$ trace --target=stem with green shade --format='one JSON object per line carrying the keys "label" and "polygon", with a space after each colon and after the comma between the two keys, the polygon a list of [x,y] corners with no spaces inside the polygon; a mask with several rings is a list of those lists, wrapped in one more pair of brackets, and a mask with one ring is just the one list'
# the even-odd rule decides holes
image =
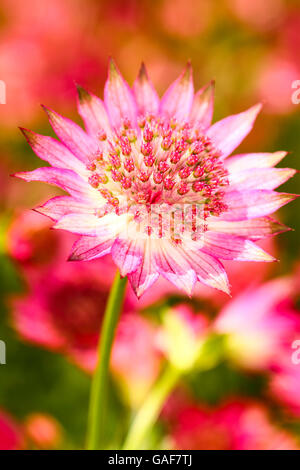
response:
{"label": "stem with green shade", "polygon": [[134,419],[124,443],[123,448],[125,450],[138,450],[143,443],[144,439],[151,430],[158,418],[162,408],[167,398],[179,379],[181,374],[180,370],[175,368],[170,364],[167,365],[161,376],[150,392],[147,398],[137,413]]}
{"label": "stem with green shade", "polygon": [[98,348],[98,361],[92,382],[90,398],[88,421],[87,442],[87,448],[91,450],[100,449],[104,447],[105,425],[105,415],[107,407],[107,393],[109,370],[109,364],[114,335],[123,303],[126,287],[127,278],[121,278],[118,271],[111,289],[104,316]]}

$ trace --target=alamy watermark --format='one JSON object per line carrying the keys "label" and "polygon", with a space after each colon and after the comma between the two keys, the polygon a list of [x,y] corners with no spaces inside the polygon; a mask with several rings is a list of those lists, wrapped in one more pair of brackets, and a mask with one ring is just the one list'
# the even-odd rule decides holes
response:
{"label": "alamy watermark", "polygon": [[291,360],[294,365],[299,365],[300,363],[300,339],[296,339],[298,340],[294,340],[291,346],[291,348],[295,350],[292,354],[291,356]]}
{"label": "alamy watermark", "polygon": [[0,365],[2,365],[6,364],[6,345],[4,341],[0,340]]}
{"label": "alamy watermark", "polygon": [[2,80],[0,80],[0,104],[6,104],[6,83]]}
{"label": "alamy watermark", "polygon": [[300,80],[296,80],[292,82],[291,87],[293,89],[295,89],[296,90],[292,93],[291,100],[293,104],[298,105],[300,102]]}

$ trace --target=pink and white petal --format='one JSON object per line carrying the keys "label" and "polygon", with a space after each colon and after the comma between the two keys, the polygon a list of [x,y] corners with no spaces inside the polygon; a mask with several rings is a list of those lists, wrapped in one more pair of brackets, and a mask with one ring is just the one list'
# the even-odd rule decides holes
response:
{"label": "pink and white petal", "polygon": [[230,294],[230,287],[226,272],[224,267],[220,261],[196,248],[196,244],[194,247],[188,246],[183,247],[184,252],[186,257],[190,262],[197,275],[197,279],[204,284],[210,287],[212,287],[228,294]]}
{"label": "pink and white petal", "polygon": [[246,111],[239,114],[233,115],[219,121],[214,124],[208,129],[207,134],[214,144],[222,153],[223,158],[225,158],[233,152],[240,144],[252,129],[256,118],[261,109],[262,105],[258,104]]}
{"label": "pink and white petal", "polygon": [[280,234],[291,229],[282,224],[274,219],[270,217],[263,217],[245,220],[237,221],[230,221],[222,220],[217,217],[212,217],[207,220],[208,231],[214,231],[247,238],[254,241],[270,236]]}
{"label": "pink and white petal", "polygon": [[111,251],[112,258],[115,263],[118,267],[120,271],[121,276],[125,276],[130,273],[136,271],[142,262],[143,258],[143,245],[140,240],[136,238],[134,239],[119,237],[114,242],[112,246]]}
{"label": "pink and white petal", "polygon": [[81,213],[86,214],[95,214],[95,208],[91,207],[91,203],[88,201],[83,201],[67,196],[56,196],[46,202],[42,205],[35,208],[34,210],[56,221],[68,214],[76,213],[77,214]]}
{"label": "pink and white petal", "polygon": [[88,163],[91,158],[96,154],[99,149],[99,142],[84,132],[82,128],[69,119],[62,116],[50,109],[43,106],[49,118],[50,123],[55,133],[66,147],[79,159],[85,163]]}
{"label": "pink and white petal", "polygon": [[267,253],[261,248],[251,241],[243,238],[224,233],[210,232],[206,231],[203,235],[202,243],[200,249],[204,252],[218,259],[227,260],[243,261],[268,262],[275,261],[277,260]]}
{"label": "pink and white petal", "polygon": [[108,79],[106,82],[104,90],[104,101],[112,126],[118,128],[124,119],[129,119],[132,126],[136,125],[137,111],[137,107],[134,95],[128,84],[123,78],[116,65],[112,59],[110,59],[108,75]]}
{"label": "pink and white petal", "polygon": [[93,195],[92,189],[78,174],[71,170],[67,169],[58,168],[50,167],[42,167],[32,171],[15,173],[17,174],[13,175],[24,180],[27,182],[35,181],[39,181],[43,182],[60,187],[64,190],[71,194],[71,195],[80,199],[86,199],[89,195]]}
{"label": "pink and white petal", "polygon": [[194,90],[192,72],[191,64],[189,62],[184,70],[176,80],[172,83],[163,96],[160,105],[160,112],[161,114],[171,118],[175,118],[179,121],[187,121],[192,107],[194,95]]}
{"label": "pink and white petal", "polygon": [[254,218],[257,217],[262,217],[271,214],[289,202],[298,197],[296,194],[280,193],[269,190],[250,190],[248,191],[234,191],[226,193],[224,197],[223,202],[227,205],[228,209],[219,216],[221,220],[230,220],[234,221]]}
{"label": "pink and white petal", "polygon": [[196,274],[190,263],[177,247],[174,247],[169,241],[158,241],[155,248],[154,257],[155,263],[160,274],[181,290],[184,290],[188,296],[191,296],[197,279]]}
{"label": "pink and white petal", "polygon": [[126,223],[126,215],[118,216],[113,213],[108,214],[102,217],[93,216],[95,215],[78,213],[79,214],[70,214],[63,217],[55,224],[53,228],[66,230],[80,235],[99,236],[97,237],[107,236],[109,233],[112,237],[116,237]]}
{"label": "pink and white petal", "polygon": [[225,160],[224,164],[226,169],[231,173],[236,172],[253,169],[266,168],[270,168],[276,166],[288,153],[284,151],[279,151],[272,153],[257,153],[243,154],[235,155]]}
{"label": "pink and white petal", "polygon": [[56,140],[51,137],[38,134],[30,130],[20,128],[27,141],[34,151],[38,157],[47,162],[51,165],[55,167],[69,169],[73,170],[80,174],[86,174],[86,168],[82,161],[80,160],[62,144]]}
{"label": "pink and white petal", "polygon": [[106,110],[104,104],[100,98],[81,87],[82,86],[77,85],[78,97],[78,111],[84,122],[87,132],[93,136],[98,138],[99,131],[104,131],[109,137],[112,132],[108,115]]}
{"label": "pink and white petal", "polygon": [[139,114],[145,115],[149,114],[151,115],[155,115],[158,113],[160,101],[157,93],[149,78],[145,65],[142,63],[139,73],[133,85],[133,89],[136,101]]}
{"label": "pink and white petal", "polygon": [[108,237],[86,236],[81,236],[74,244],[70,255],[67,261],[83,261],[92,260],[103,257],[105,255],[111,252],[111,248],[114,241],[110,233]]}
{"label": "pink and white petal", "polygon": [[150,288],[159,277],[154,261],[153,252],[154,246],[151,246],[154,242],[150,239],[145,240],[143,249],[144,253],[142,261],[136,271],[128,274],[128,279],[130,283],[133,290],[138,298],[140,298],[146,290]]}
{"label": "pink and white petal", "polygon": [[228,190],[249,190],[260,189],[271,190],[275,189],[287,181],[296,174],[296,170],[288,168],[261,168],[257,169],[253,169],[237,172],[231,173],[230,172],[228,176],[229,184]]}
{"label": "pink and white petal", "polygon": [[214,81],[211,81],[210,83],[199,90],[194,97],[193,103],[189,119],[193,125],[198,126],[205,130],[211,125],[213,115],[214,103]]}

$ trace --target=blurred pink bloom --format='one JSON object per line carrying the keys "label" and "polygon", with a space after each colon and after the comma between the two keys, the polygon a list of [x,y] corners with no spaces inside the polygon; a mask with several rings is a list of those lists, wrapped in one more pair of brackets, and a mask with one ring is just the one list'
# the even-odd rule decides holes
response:
{"label": "blurred pink bloom", "polygon": [[195,96],[191,68],[189,64],[160,100],[149,79],[145,67],[142,68],[131,90],[111,60],[104,94],[104,102],[79,86],[79,112],[85,123],[87,133],[74,123],[51,110],[46,109],[51,124],[62,142],[23,129],[24,135],[36,153],[52,165],[15,175],[27,181],[44,181],[61,187],[71,195],[52,198],[37,210],[55,221],[54,227],[81,235],[70,255],[70,260],[92,260],[109,253],[123,276],[127,276],[138,298],[156,281],[160,274],[180,289],[191,295],[197,281],[225,292],[230,292],[226,272],[220,260],[253,261],[273,261],[274,259],[254,243],[258,240],[286,229],[268,216],[297,196],[277,192],[273,190],[294,175],[295,170],[272,167],[285,156],[284,152],[237,155],[227,159],[251,130],[261,106],[257,105],[242,113],[225,118],[211,126],[213,106],[213,84],[203,87]]}
{"label": "blurred pink bloom", "polygon": [[284,11],[284,2],[281,0],[227,0],[228,4],[237,17],[248,24],[260,30],[265,31],[271,29],[275,29],[281,22]]}
{"label": "blurred pink bloom", "polygon": [[[36,103],[46,99],[51,102],[59,102],[64,109],[69,109],[70,102],[74,99],[73,86],[74,80],[92,83],[92,77],[104,71],[96,43],[89,44],[85,32],[89,25],[94,21],[95,7],[92,2],[84,2],[84,14],[82,14],[82,2],[75,0],[45,0],[41,2],[37,0],[29,0],[25,2],[18,0],[2,0],[1,5],[1,14],[3,18],[1,26],[0,60],[1,78],[6,84],[7,97],[5,106],[0,107],[0,118],[2,127],[15,127],[22,121],[31,122],[37,117],[38,109]],[[68,50],[68,54],[61,54],[61,43]]]}
{"label": "blurred pink bloom", "polygon": [[[81,265],[70,263],[61,262],[43,272],[39,277],[29,278],[29,293],[22,297],[13,300],[13,322],[17,330],[25,339],[51,349],[63,352],[85,368],[90,368],[90,355],[94,356],[98,341],[100,326],[109,291],[114,275],[114,268],[106,257],[99,261]],[[128,295],[124,307],[126,311],[133,306]]]}
{"label": "blurred pink bloom", "polygon": [[270,422],[267,411],[262,405],[254,402],[243,400],[231,401],[213,409],[195,404],[186,405],[186,407],[181,407],[178,413],[173,418],[173,424],[171,424],[170,436],[175,448],[186,450],[278,450],[295,450],[298,448],[293,438],[287,432],[277,428]]}
{"label": "blurred pink bloom", "polygon": [[[293,349],[291,348],[292,342],[290,346],[282,356],[273,370],[273,372],[270,378],[269,389],[272,397],[276,399],[280,404],[286,407],[288,411],[297,417],[300,417],[300,398],[299,394],[300,386],[300,363],[293,363],[292,361]],[[300,340],[300,333],[298,337]]]}
{"label": "blurred pink bloom", "polygon": [[[21,298],[13,299],[12,304],[12,316],[13,324],[19,334],[26,340],[54,351],[62,352],[73,362],[88,372],[93,372],[97,359],[97,347],[102,319],[109,291],[114,275],[114,268],[108,257],[99,260],[84,264],[58,262],[41,272],[36,276],[28,276],[29,292]],[[125,391],[132,403],[136,403],[152,383],[159,371],[161,354],[156,343],[156,330],[150,322],[133,312],[138,302],[133,292],[129,289],[125,299],[123,315],[120,320],[116,335],[116,339],[112,355],[112,367],[118,377],[122,379]]]}
{"label": "blurred pink bloom", "polygon": [[118,326],[112,354],[111,362],[112,370],[123,386],[123,388],[131,404],[135,406],[140,405],[152,385],[157,378],[160,371],[162,356],[157,343],[157,327],[150,321],[140,315],[130,313],[122,316]]}
{"label": "blurred pink bloom", "polygon": [[258,287],[247,289],[226,305],[215,320],[214,327],[217,332],[227,335],[227,346],[232,359],[246,368],[262,370],[267,369],[271,370],[278,363],[287,346],[289,348],[296,334],[300,334],[300,319],[292,304],[293,282],[288,278],[279,278]]}
{"label": "blurred pink bloom", "polygon": [[28,438],[32,444],[39,449],[53,449],[58,448],[62,441],[62,430],[60,424],[50,415],[39,413],[33,413],[28,416],[23,424],[24,429],[26,434]]}
{"label": "blurred pink bloom", "polygon": [[262,100],[266,101],[266,107],[269,112],[274,113],[282,114],[297,110],[297,106],[292,101],[292,95],[296,90],[292,89],[292,85],[300,76],[300,64],[293,60],[289,57],[279,52],[266,57],[265,59],[259,75],[258,86],[259,92]]}
{"label": "blurred pink bloom", "polygon": [[4,411],[0,411],[0,450],[18,450],[24,448],[25,445],[24,440],[20,426]]}

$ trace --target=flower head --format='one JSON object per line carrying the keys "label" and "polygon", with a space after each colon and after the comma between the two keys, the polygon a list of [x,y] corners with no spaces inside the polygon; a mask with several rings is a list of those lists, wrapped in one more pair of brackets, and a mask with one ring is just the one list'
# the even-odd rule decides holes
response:
{"label": "flower head", "polygon": [[196,280],[226,292],[230,290],[226,272],[220,260],[257,261],[272,261],[273,258],[256,245],[254,241],[286,229],[268,216],[296,196],[272,191],[294,174],[294,170],[272,168],[285,156],[285,152],[239,155],[226,159],[250,131],[261,106],[257,105],[240,114],[229,117],[211,125],[213,106],[213,84],[209,84],[195,94],[190,63],[160,100],[149,79],[144,64],[131,90],[112,60],[104,92],[104,102],[78,86],[78,107],[86,128],[86,133],[76,124],[53,111],[45,108],[53,129],[62,142],[22,129],[34,152],[53,166],[16,174],[25,181],[43,181],[59,186],[70,194],[53,198],[36,210],[55,220],[55,227],[81,235],[70,256],[70,260],[91,260],[110,253],[122,276],[127,275],[135,292],[139,296],[156,281],[160,274],[191,296]]}

